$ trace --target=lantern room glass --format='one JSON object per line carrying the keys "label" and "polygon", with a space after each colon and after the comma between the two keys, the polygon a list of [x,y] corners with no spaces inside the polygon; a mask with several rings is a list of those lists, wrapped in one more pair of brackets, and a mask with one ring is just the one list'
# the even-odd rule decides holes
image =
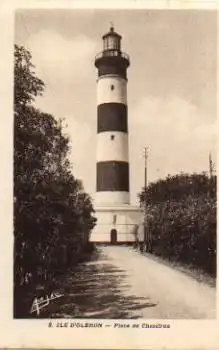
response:
{"label": "lantern room glass", "polygon": [[104,38],[104,50],[120,50],[120,38],[114,35],[109,35]]}

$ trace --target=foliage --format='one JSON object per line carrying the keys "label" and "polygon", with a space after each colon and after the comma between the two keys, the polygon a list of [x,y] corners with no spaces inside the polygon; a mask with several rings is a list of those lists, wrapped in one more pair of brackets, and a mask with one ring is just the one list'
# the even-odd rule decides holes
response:
{"label": "foliage", "polygon": [[31,61],[32,58],[30,52],[22,46],[15,45],[14,58],[14,106],[15,110],[20,106],[24,106],[34,101],[35,97],[42,94],[44,88],[44,84],[42,80],[36,77],[34,70],[34,67]]}
{"label": "foliage", "polygon": [[147,235],[150,242],[150,246],[153,253],[173,261],[177,261],[200,268],[204,270],[212,275],[216,275],[216,177],[209,178],[205,173],[200,174],[183,174],[172,176],[168,176],[167,179],[152,183],[148,186],[147,190],[143,189],[139,196],[141,205],[145,205],[146,198],[147,226]]}
{"label": "foliage", "polygon": [[52,115],[40,111],[33,106],[35,97],[41,95],[45,84],[36,77],[33,71],[34,67],[31,62],[31,55],[25,48],[15,45],[14,93],[14,275],[15,297],[15,315],[18,305],[29,287],[36,288],[38,284],[47,285],[53,281],[57,274],[64,271],[71,264],[77,263],[81,258],[88,245],[89,235],[95,224],[94,212],[90,197],[83,189],[82,183],[73,176],[68,158],[69,148],[69,138],[63,134],[61,121],[57,121]]}

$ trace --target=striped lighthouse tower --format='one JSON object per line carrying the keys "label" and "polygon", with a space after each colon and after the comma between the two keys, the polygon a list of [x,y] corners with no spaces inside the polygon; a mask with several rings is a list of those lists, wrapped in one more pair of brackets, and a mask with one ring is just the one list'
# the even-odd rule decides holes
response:
{"label": "striped lighthouse tower", "polygon": [[92,236],[93,241],[109,242],[114,243],[133,241],[133,233],[129,232],[134,229],[134,223],[130,216],[137,210],[130,206],[129,189],[129,156],[128,133],[127,82],[127,69],[130,64],[129,56],[121,51],[121,37],[112,26],[107,34],[103,35],[103,49],[95,58],[95,65],[98,71],[97,88],[97,152],[96,175],[96,196],[95,201],[97,217],[97,225]]}
{"label": "striped lighthouse tower", "polygon": [[100,204],[112,204],[116,205],[125,204],[129,204],[129,168],[128,145],[128,131],[127,108],[127,84],[126,71],[129,64],[129,59],[127,55],[121,52],[121,36],[116,33],[112,26],[109,32],[103,36],[103,51],[96,57],[95,64],[98,70],[97,91],[97,149],[97,165],[96,202]]}

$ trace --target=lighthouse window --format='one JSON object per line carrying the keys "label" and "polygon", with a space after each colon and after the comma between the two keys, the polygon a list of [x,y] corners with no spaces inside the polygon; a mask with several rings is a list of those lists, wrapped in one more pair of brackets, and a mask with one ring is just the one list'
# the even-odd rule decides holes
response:
{"label": "lighthouse window", "polygon": [[114,89],[115,88],[113,84],[110,86],[110,87],[113,92]]}
{"label": "lighthouse window", "polygon": [[111,135],[111,140],[114,140],[115,139],[115,135]]}
{"label": "lighthouse window", "polygon": [[117,215],[113,215],[113,224],[116,224]]}

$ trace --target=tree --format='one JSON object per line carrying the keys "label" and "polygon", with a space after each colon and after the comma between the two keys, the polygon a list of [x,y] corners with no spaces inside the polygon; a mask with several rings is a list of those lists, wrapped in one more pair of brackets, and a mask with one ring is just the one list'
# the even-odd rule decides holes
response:
{"label": "tree", "polygon": [[62,133],[62,121],[57,121],[52,115],[44,113],[37,109],[33,105],[35,98],[43,93],[44,83],[35,75],[31,61],[31,55],[25,48],[15,45],[14,108],[14,238],[14,271],[15,299],[19,296],[20,300],[26,292],[27,286],[35,286],[40,283],[45,285],[52,282],[57,273],[65,271],[65,267],[70,264],[75,263],[79,260],[89,240],[89,234],[95,224],[94,212],[90,197],[84,190],[82,184],[73,176],[68,156],[70,150],[68,137]]}
{"label": "tree", "polygon": [[201,268],[212,275],[216,275],[216,177],[209,178],[205,173],[199,174],[184,174],[183,173],[173,176],[169,176],[165,179],[152,183],[148,186],[147,190],[143,189],[139,196],[140,204],[147,206],[146,212],[148,225],[152,241],[153,253],[161,256],[170,260],[179,261],[186,264]]}
{"label": "tree", "polygon": [[30,103],[34,101],[36,97],[42,94],[45,86],[42,80],[36,77],[34,70],[34,66],[31,61],[32,57],[29,51],[22,46],[15,45],[14,58],[14,107],[15,111],[20,107],[25,106]]}

